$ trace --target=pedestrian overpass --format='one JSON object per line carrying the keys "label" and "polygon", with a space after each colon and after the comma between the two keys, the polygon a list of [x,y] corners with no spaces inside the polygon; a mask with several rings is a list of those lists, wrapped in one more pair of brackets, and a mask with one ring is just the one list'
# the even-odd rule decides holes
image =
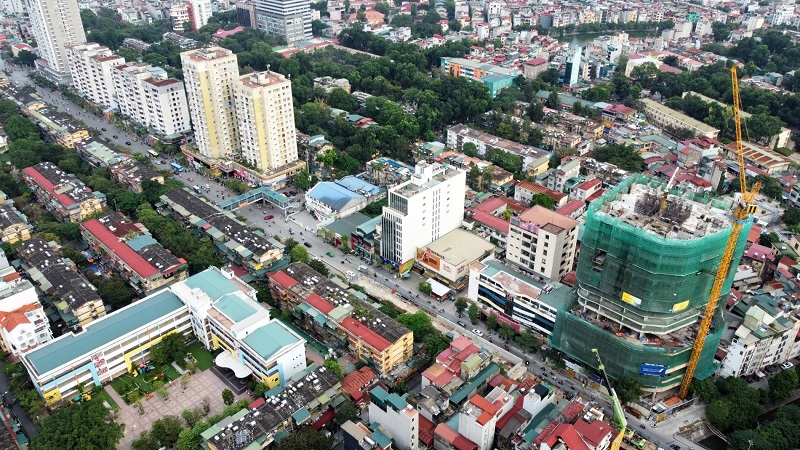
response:
{"label": "pedestrian overpass", "polygon": [[295,209],[299,209],[300,205],[298,202],[290,202],[288,198],[284,195],[268,189],[264,187],[259,187],[248,192],[220,203],[219,207],[225,211],[230,211],[260,202],[274,206],[281,210],[285,216]]}

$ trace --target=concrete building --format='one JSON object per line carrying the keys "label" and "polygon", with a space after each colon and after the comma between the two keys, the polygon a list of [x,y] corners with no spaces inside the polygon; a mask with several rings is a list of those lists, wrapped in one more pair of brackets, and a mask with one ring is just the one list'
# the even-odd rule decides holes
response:
{"label": "concrete building", "polygon": [[718,373],[723,377],[742,377],[754,374],[771,365],[782,363],[791,357],[794,343],[800,329],[800,319],[793,310],[793,306],[788,302],[782,302],[767,295],[763,295],[751,298],[750,306],[744,305],[745,313],[741,321],[732,323],[733,333],[729,340],[723,337],[729,344],[720,348],[726,353]]}
{"label": "concrete building", "polygon": [[246,0],[242,1],[236,1],[237,23],[241,26],[257,28],[255,3],[251,0]]}
{"label": "concrete building", "polygon": [[297,142],[295,127],[291,82],[282,75],[275,72],[267,71],[241,76],[234,85],[234,92],[240,149],[244,159],[257,168],[269,171],[298,160]]}
{"label": "concrete building", "polygon": [[504,89],[512,85],[514,78],[521,73],[516,69],[503,67],[463,58],[441,57],[441,66],[443,71],[451,76],[458,77],[465,77],[482,83],[488,87],[490,92],[491,97],[495,97]]}
{"label": "concrete building", "polygon": [[50,341],[53,337],[49,321],[39,300],[34,286],[27,280],[21,278],[14,268],[10,266],[4,254],[0,254],[0,275],[2,279],[0,283],[0,347],[6,354],[18,356]]}
{"label": "concrete building", "polygon": [[536,79],[538,76],[549,68],[549,63],[547,59],[538,57],[529,60],[525,63],[523,71],[525,79]]}
{"label": "concrete building", "polygon": [[370,422],[381,424],[392,436],[388,436],[393,440],[393,448],[400,450],[417,450],[419,445],[419,412],[407,402],[405,398],[393,393],[389,394],[383,387],[377,385],[370,393],[369,416]]}
{"label": "concrete building", "polygon": [[344,218],[356,213],[371,203],[379,200],[386,195],[386,191],[363,180],[354,176],[349,176],[330,182],[319,182],[305,194],[305,208],[312,213],[317,220],[325,224]]}
{"label": "concrete building", "polygon": [[112,77],[113,68],[125,63],[124,58],[113,54],[111,50],[96,43],[86,43],[67,46],[66,53],[69,69],[72,79],[72,86],[84,95],[90,101],[110,109],[115,106],[114,84]]}
{"label": "concrete building", "polygon": [[471,143],[476,146],[479,157],[485,157],[490,147],[521,156],[523,169],[530,175],[534,177],[548,170],[549,166],[550,155],[547,151],[508,140],[471,128],[463,124],[457,124],[447,129],[447,147],[461,152],[465,143]]}
{"label": "concrete building", "polygon": [[524,272],[548,279],[558,281],[571,271],[575,261],[578,233],[577,221],[537,205],[521,215],[510,219],[510,226],[507,238],[506,255],[508,262],[514,264]]}
{"label": "concrete building", "polygon": [[[568,294],[559,308],[555,327],[550,339],[551,344],[575,360],[592,367],[598,367],[591,348],[607,348],[602,357],[611,378],[634,377],[647,391],[656,392],[668,390],[681,383],[694,344],[697,322],[705,307],[730,230],[729,205],[714,202],[710,204],[695,202],[687,196],[669,194],[662,209],[661,200],[666,181],[660,182],[644,175],[633,175],[589,205],[576,272],[576,290]],[[721,312],[717,308],[712,319],[712,331],[707,335],[694,377],[702,379],[713,374],[715,353],[725,328]],[[752,222],[747,220],[734,251],[731,271],[722,289],[720,304],[725,304]]]}
{"label": "concrete building", "polygon": [[187,133],[191,130],[189,108],[183,82],[173,78],[168,78],[166,71],[159,67],[154,67],[145,63],[127,63],[116,67],[112,72],[116,99],[115,104],[121,114],[134,122],[153,130],[157,134],[164,136]]}
{"label": "concrete building", "polygon": [[413,356],[413,335],[410,330],[385,314],[369,305],[362,302],[346,291],[338,284],[322,276],[304,263],[293,263],[284,270],[269,274],[270,290],[274,299],[280,303],[282,309],[292,311],[297,320],[296,323],[308,333],[330,348],[345,348],[357,359],[372,366],[379,373],[388,378],[392,370]]}
{"label": "concrete building", "polygon": [[306,368],[305,340],[278,320],[270,317],[270,312],[257,302],[255,289],[233,276],[231,272],[210,269],[188,279],[182,283],[175,285],[172,289],[187,306],[192,318],[192,330],[196,338],[209,350],[224,349],[214,360],[218,366],[228,368],[240,379],[252,378],[271,387],[286,385],[287,381]]}
{"label": "concrete building", "polygon": [[571,86],[577,85],[580,77],[582,66],[582,57],[583,49],[580,47],[573,49],[572,48],[566,65],[564,77],[564,85]]}
{"label": "concrete building", "polygon": [[272,35],[281,37],[289,44],[300,41],[312,39],[310,4],[306,1],[300,0],[255,0],[257,27]]}
{"label": "concrete building", "polygon": [[12,244],[20,241],[24,241],[31,238],[31,226],[28,222],[26,217],[13,206],[13,202],[9,200],[5,200],[0,206],[0,241]]}
{"label": "concrete building", "polygon": [[423,247],[417,249],[415,266],[423,270],[426,277],[432,277],[458,292],[468,285],[469,277],[469,268],[472,263],[483,259],[494,252],[495,246],[487,240],[464,230],[457,228],[447,234]]}
{"label": "concrete building", "polygon": [[459,227],[463,219],[466,176],[465,171],[436,163],[432,164],[423,161],[416,165],[414,174],[410,180],[390,189],[388,204],[383,210],[382,223],[381,258],[398,267],[414,259],[417,249],[426,245]]}
{"label": "concrete building", "polygon": [[188,31],[186,24],[191,24],[191,17],[189,3],[180,2],[172,5],[169,10],[169,14],[172,26],[172,30],[180,33]]}
{"label": "concrete building", "polygon": [[91,140],[83,142],[76,147],[77,152],[81,159],[89,165],[93,169],[106,168],[120,163],[129,158],[129,155],[115,152],[99,141]]}
{"label": "concrete building", "polygon": [[47,306],[48,316],[57,317],[68,327],[72,329],[83,327],[106,314],[105,308],[102,301],[93,285],[86,279],[71,260],[62,257],[59,247],[55,244],[51,245],[40,239],[32,239],[23,243],[18,249],[18,254],[23,262],[23,268],[39,289]]}
{"label": "concrete building", "polygon": [[66,113],[44,107],[36,110],[30,108],[22,110],[23,114],[37,124],[45,136],[45,139],[53,143],[70,149],[75,148],[78,143],[89,137],[88,129],[84,126],[76,123],[73,117]]}
{"label": "concrete building", "polygon": [[104,261],[110,266],[140,294],[147,294],[188,277],[188,267],[185,260],[175,256],[160,245],[141,224],[132,223],[117,212],[108,212],[95,219],[92,219],[81,224],[81,235],[91,249],[103,256]]}
{"label": "concrete building", "polygon": [[40,57],[44,60],[44,64],[38,66],[49,77],[59,82],[68,82],[70,69],[66,52],[66,46],[87,42],[80,16],[77,0],[27,0],[27,7],[31,24],[30,30],[36,41]]}
{"label": "concrete building", "polygon": [[187,4],[189,7],[191,26],[192,24],[192,31],[196,31],[200,28],[206,25],[213,12],[212,9],[212,0],[190,0]]}
{"label": "concrete building", "polygon": [[500,387],[495,387],[486,397],[479,395],[472,396],[461,408],[458,424],[458,432],[466,438],[477,444],[479,450],[489,450],[493,448],[495,433],[498,420],[512,408],[515,399]]}
{"label": "concrete building", "polygon": [[232,51],[218,47],[209,47],[181,53],[181,58],[186,91],[197,147],[201,155],[210,158],[219,158],[230,153],[237,153],[239,144],[234,97],[234,88],[238,74],[237,57]]}
{"label": "concrete building", "polygon": [[563,193],[534,182],[525,180],[521,180],[516,182],[514,189],[514,200],[529,205],[536,194],[543,194],[553,199],[555,209],[565,206],[569,200],[569,196]]}
{"label": "concrete building", "polygon": [[56,219],[62,222],[71,222],[75,223],[84,221],[88,217],[102,211],[106,206],[106,199],[104,194],[92,191],[76,178],[62,171],[55,165],[49,162],[43,162],[31,167],[25,168],[22,175],[23,180],[33,193],[39,203],[45,207]]}
{"label": "concrete building", "polygon": [[674,110],[650,99],[641,99],[644,106],[644,112],[649,122],[656,126],[664,128],[669,127],[680,129],[686,129],[694,133],[698,136],[705,136],[714,139],[718,138],[719,130],[712,127],[704,123],[692,118],[685,114]]}
{"label": "concrete building", "polygon": [[[511,271],[508,267],[490,257],[482,261],[471,264],[469,286],[467,297],[477,302],[480,307],[488,310],[490,314],[507,318],[518,324],[548,337],[554,329],[558,307],[560,306],[559,298],[564,290],[561,284],[555,282],[545,285],[537,282],[519,273]],[[558,292],[552,293],[560,288]]]}
{"label": "concrete building", "polygon": [[156,171],[148,165],[139,162],[131,158],[111,167],[110,169],[112,178],[135,193],[142,193],[142,182],[146,180],[154,181],[164,185],[164,175]]}

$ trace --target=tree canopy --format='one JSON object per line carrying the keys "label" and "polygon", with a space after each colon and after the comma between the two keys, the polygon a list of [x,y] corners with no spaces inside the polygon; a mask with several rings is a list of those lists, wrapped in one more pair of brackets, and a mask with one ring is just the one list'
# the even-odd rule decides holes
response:
{"label": "tree canopy", "polygon": [[642,158],[634,148],[633,146],[624,144],[596,147],[593,152],[594,158],[600,162],[607,162],[615,165],[621,169],[631,172],[641,172],[644,163]]}
{"label": "tree canopy", "polygon": [[60,408],[42,421],[40,433],[31,439],[29,446],[30,450],[49,450],[63,448],[93,450],[114,450],[123,435],[123,427],[118,424],[107,419],[108,411],[98,400],[92,402],[78,403],[69,408]]}

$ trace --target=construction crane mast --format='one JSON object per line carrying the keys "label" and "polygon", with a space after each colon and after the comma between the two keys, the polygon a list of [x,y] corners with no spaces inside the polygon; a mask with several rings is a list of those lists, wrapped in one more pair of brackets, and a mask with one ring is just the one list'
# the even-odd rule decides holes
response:
{"label": "construction crane mast", "polygon": [[753,203],[762,184],[756,182],[751,190],[747,190],[746,182],[741,123],[740,120],[741,102],[739,94],[739,86],[736,66],[731,67],[731,77],[733,93],[733,107],[735,127],[737,156],[739,171],[740,197],[734,208],[731,231],[716,273],[714,281],[701,321],[689,361],[680,386],[680,398],[686,398],[711,324],[725,280],[727,276],[742,227],[750,215],[758,209]]}
{"label": "construction crane mast", "polygon": [[616,393],[604,368],[598,349],[595,348],[591,350],[595,355],[599,364],[598,369],[602,371],[605,381],[609,391],[615,418],[619,427],[619,433],[615,439],[611,442],[610,450],[619,450],[623,439],[627,431],[627,423],[621,403]]}

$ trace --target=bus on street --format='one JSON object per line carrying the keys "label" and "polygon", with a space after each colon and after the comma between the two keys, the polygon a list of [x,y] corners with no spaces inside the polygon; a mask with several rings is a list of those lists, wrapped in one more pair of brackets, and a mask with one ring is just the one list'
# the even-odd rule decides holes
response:
{"label": "bus on street", "polygon": [[176,171],[181,172],[184,170],[183,166],[175,162],[173,162],[169,165]]}

